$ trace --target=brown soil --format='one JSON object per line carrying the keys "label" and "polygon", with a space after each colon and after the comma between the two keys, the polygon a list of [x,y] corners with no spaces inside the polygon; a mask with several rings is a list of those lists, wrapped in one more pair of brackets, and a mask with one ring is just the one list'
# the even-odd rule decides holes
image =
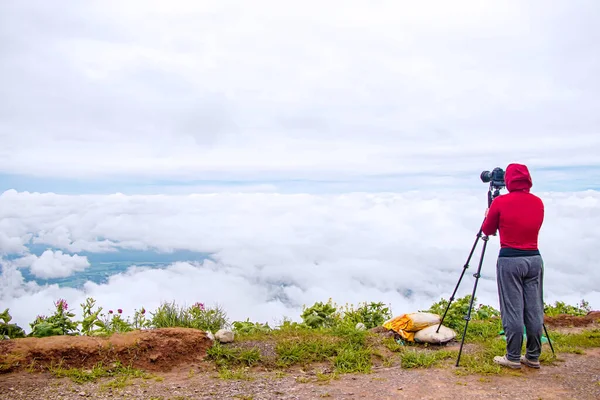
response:
{"label": "brown soil", "polygon": [[545,322],[548,327],[580,327],[594,325],[598,325],[600,322],[600,311],[590,311],[586,316],[582,316],[560,315],[553,317],[546,316],[544,319]]}
{"label": "brown soil", "polygon": [[166,328],[147,331],[137,331],[120,334],[115,334],[108,338],[80,336],[56,336],[44,338],[28,338],[5,341],[0,341],[0,373],[27,368],[44,369],[60,363],[63,368],[90,368],[101,362],[106,366],[118,361],[124,365],[149,371],[168,371],[180,365],[203,360],[206,351],[212,343],[205,333],[199,330],[175,328]]}

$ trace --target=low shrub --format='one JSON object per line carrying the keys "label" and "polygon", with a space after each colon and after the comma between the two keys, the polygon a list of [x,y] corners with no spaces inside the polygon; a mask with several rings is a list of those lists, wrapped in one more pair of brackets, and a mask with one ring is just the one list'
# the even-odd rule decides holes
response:
{"label": "low shrub", "polygon": [[587,314],[591,309],[588,302],[584,300],[580,300],[582,301],[576,306],[568,305],[561,301],[557,301],[552,305],[545,305],[544,309],[544,313],[549,316],[556,316],[562,314],[577,316],[583,316]]}
{"label": "low shrub", "polygon": [[[467,315],[469,308],[471,299],[471,295],[468,295],[454,300],[451,304],[444,319],[443,324],[448,327],[457,331],[462,335],[465,323],[465,316]],[[496,309],[490,306],[481,304],[477,304],[477,297],[473,301],[473,307],[471,311],[471,320],[469,324],[469,329],[471,326],[471,321],[484,321],[496,318],[500,316],[500,312]],[[426,312],[437,314],[443,317],[449,301],[445,299],[442,299],[435,303],[428,309],[423,311]]]}
{"label": "low shrub", "polygon": [[8,323],[13,319],[9,312],[9,310],[7,307],[0,315],[0,341],[6,338],[11,339],[17,338],[21,338],[25,337],[25,333],[23,329],[17,325]]}
{"label": "low shrub", "polygon": [[64,299],[60,299],[54,303],[55,307],[55,313],[49,317],[39,316],[30,325],[32,329],[31,336],[38,337],[44,337],[58,335],[78,335],[78,323],[71,319],[76,315],[72,312],[68,311],[68,304]]}
{"label": "low shrub", "polygon": [[176,327],[193,328],[211,332],[216,332],[221,329],[226,328],[229,324],[226,312],[219,306],[208,308],[202,303],[196,303],[190,307],[178,306],[175,302],[169,303],[164,302],[152,315],[149,326],[156,328]]}

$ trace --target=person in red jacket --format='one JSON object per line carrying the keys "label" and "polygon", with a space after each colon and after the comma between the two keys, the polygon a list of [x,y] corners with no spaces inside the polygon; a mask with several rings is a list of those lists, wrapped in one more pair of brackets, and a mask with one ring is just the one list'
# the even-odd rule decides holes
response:
{"label": "person in red jacket", "polygon": [[[541,199],[530,192],[532,185],[532,179],[527,166],[514,163],[507,166],[505,174],[506,187],[509,193],[499,196],[492,202],[482,226],[482,233],[488,236],[495,235],[499,230],[500,240],[500,248],[496,269],[501,317],[506,339],[506,355],[494,357],[495,363],[512,368],[520,368],[522,364],[535,368],[540,368],[541,342],[544,312],[542,294],[544,265],[538,246],[538,236],[544,220],[544,205]],[[526,354],[521,356],[524,325],[526,332]]]}

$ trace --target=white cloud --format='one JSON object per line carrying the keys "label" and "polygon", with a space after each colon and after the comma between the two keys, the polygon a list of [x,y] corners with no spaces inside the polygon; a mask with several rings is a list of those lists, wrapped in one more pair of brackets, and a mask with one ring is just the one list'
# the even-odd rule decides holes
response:
{"label": "white cloud", "polygon": [[23,240],[19,237],[10,237],[4,232],[0,232],[0,256],[3,252],[4,254],[11,253],[17,253],[26,252],[26,248],[23,243]]}
{"label": "white cloud", "polygon": [[535,168],[551,166],[599,166],[599,56],[596,50],[598,2],[556,3],[516,0],[488,3],[476,1],[342,1],[285,3],[272,0],[245,2],[217,0],[200,2],[182,1],[128,1],[75,2],[59,9],[42,2],[3,2],[0,6],[0,44],[3,49],[0,71],[1,104],[0,109],[0,172],[89,179],[100,177],[152,179],[224,179],[349,177],[376,174],[438,174],[464,172],[474,165],[489,167],[519,160]]}
{"label": "white cloud", "polygon": [[[161,270],[134,268],[125,273],[112,276],[106,284],[87,283],[82,289],[61,288],[55,285],[44,287],[25,282],[15,263],[4,261],[0,285],[0,307],[10,307],[17,321],[24,326],[40,313],[48,313],[54,299],[62,297],[75,307],[91,295],[107,308],[122,308],[129,312],[142,306],[152,310],[163,300],[192,304],[197,301],[224,305],[232,318],[268,321],[280,320],[283,316],[298,317],[302,305],[333,298],[337,302],[383,301],[391,304],[395,313],[417,310],[451,294],[483,217],[485,198],[480,191],[430,192],[324,195],[286,195],[273,193],[205,194],[185,196],[66,196],[9,192],[0,195],[0,210],[10,210],[9,216],[1,214],[0,225],[13,227],[10,234],[17,238],[32,236],[34,241],[41,236],[62,251],[71,252],[80,247],[95,248],[96,241],[110,241],[114,247],[155,248],[161,250],[184,249],[213,253],[213,261],[198,263],[179,262]],[[594,256],[600,236],[596,228],[600,222],[600,192],[589,191],[574,193],[540,193],[546,205],[546,220],[540,236],[540,247],[546,263],[545,301],[567,300],[572,304],[585,297],[596,308],[600,307],[600,273]],[[481,302],[497,306],[494,260],[498,250],[498,238],[491,238],[477,292]],[[471,292],[481,244],[459,289],[460,297]]]}
{"label": "white cloud", "polygon": [[39,256],[31,254],[15,260],[15,264],[20,267],[28,267],[33,275],[42,279],[70,277],[73,273],[85,270],[90,264],[86,256],[82,256],[65,254],[61,251],[46,250]]}

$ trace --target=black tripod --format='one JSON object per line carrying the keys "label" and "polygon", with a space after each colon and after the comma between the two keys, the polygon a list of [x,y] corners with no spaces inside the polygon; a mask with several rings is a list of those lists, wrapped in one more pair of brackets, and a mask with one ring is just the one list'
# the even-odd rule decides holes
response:
{"label": "black tripod", "polygon": [[[464,319],[466,320],[456,364],[458,368],[469,321],[471,318],[471,312],[475,296],[478,281],[481,275],[481,269],[489,237],[483,234],[481,226],[465,263],[461,274],[454,290],[450,298],[440,323],[436,331],[438,332],[454,299],[459,286],[466,271],[469,266],[470,261],[473,255],[479,239],[483,240],[483,246],[477,270],[473,276],[475,277],[475,281],[470,301],[468,312]],[[491,205],[493,200],[500,195],[500,190],[504,187],[499,187],[491,185],[488,191],[488,209]],[[543,324],[544,330],[553,354],[555,353],[547,331],[545,324]]]}

